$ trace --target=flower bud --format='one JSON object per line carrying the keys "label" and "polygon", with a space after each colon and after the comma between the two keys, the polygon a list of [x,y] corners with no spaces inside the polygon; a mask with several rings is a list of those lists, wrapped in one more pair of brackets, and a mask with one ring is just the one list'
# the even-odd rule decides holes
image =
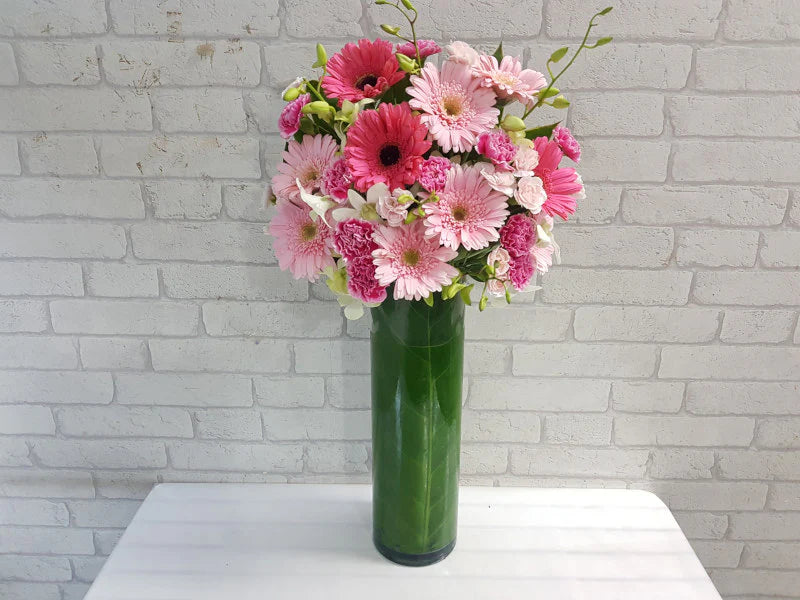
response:
{"label": "flower bud", "polygon": [[300,111],[304,114],[315,114],[322,117],[328,117],[331,112],[335,112],[334,108],[326,102],[322,101],[314,101],[305,105]]}
{"label": "flower bud", "polygon": [[552,101],[552,106],[557,109],[563,109],[568,107],[571,103],[563,96],[558,96]]}
{"label": "flower bud", "polygon": [[395,26],[391,26],[387,24],[381,24],[380,26],[383,31],[391,35],[398,35],[400,28]]}
{"label": "flower bud", "polygon": [[416,11],[416,10],[414,6],[410,0],[401,0],[403,5],[406,9]]}
{"label": "flower bud", "polygon": [[327,54],[325,49],[322,44],[318,43],[316,46],[317,66],[321,67],[327,64]]}
{"label": "flower bud", "polygon": [[286,90],[283,96],[283,100],[289,102],[294,100],[299,97],[301,91],[297,88],[290,88]]}
{"label": "flower bud", "polygon": [[501,123],[501,128],[508,132],[512,132],[522,131],[526,129],[526,125],[524,121],[520,118],[516,116],[510,115],[506,115]]}
{"label": "flower bud", "polygon": [[396,55],[400,68],[404,71],[410,73],[414,73],[418,71],[418,66],[416,60],[410,58],[398,52]]}

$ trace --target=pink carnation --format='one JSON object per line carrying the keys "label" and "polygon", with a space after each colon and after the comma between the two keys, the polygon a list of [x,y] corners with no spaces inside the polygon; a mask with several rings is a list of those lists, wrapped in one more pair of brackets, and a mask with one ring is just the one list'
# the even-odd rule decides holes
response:
{"label": "pink carnation", "polygon": [[310,102],[310,94],[303,94],[294,100],[288,103],[281,112],[278,122],[279,129],[281,136],[285,139],[291,138],[299,129],[300,123],[302,116],[301,109]]}
{"label": "pink carnation", "polygon": [[352,182],[350,170],[347,165],[346,159],[340,158],[330,165],[323,173],[322,191],[341,204],[347,200],[348,191]]}
{"label": "pink carnation", "polygon": [[480,135],[477,147],[479,153],[488,158],[501,170],[511,170],[510,163],[516,156],[519,149],[511,140],[507,133],[501,130],[494,130]]}
{"label": "pink carnation", "polygon": [[[440,46],[433,40],[424,39],[422,40],[417,40],[417,46],[421,58],[425,58],[432,55],[440,53],[442,50]],[[396,48],[397,52],[411,58],[416,58],[416,48],[412,42],[407,42],[402,44],[398,44]]]}
{"label": "pink carnation", "polygon": [[380,285],[376,276],[376,267],[371,256],[364,256],[348,261],[347,266],[348,279],[347,284],[348,290],[353,297],[367,303],[380,303],[387,298],[386,287]]}
{"label": "pink carnation", "polygon": [[532,258],[530,254],[526,254],[512,259],[509,271],[509,277],[514,287],[518,291],[522,291],[529,283],[534,273],[534,267]]}
{"label": "pink carnation", "polygon": [[423,188],[430,192],[439,192],[443,190],[446,182],[448,172],[453,164],[449,159],[442,157],[431,157],[422,163],[418,179]]}
{"label": "pink carnation", "polygon": [[509,217],[505,224],[500,230],[500,237],[501,245],[508,251],[512,258],[529,255],[531,249],[536,241],[536,230],[535,225],[532,219],[523,214],[519,213]]}
{"label": "pink carnation", "polygon": [[579,144],[573,136],[568,128],[558,126],[553,131],[553,139],[565,155],[577,164],[579,162],[581,155],[581,149]]}
{"label": "pink carnation", "polygon": [[373,240],[373,235],[376,228],[374,223],[358,219],[352,218],[338,223],[334,233],[334,244],[336,249],[348,262],[360,258],[371,255],[372,251],[376,249],[377,245]]}

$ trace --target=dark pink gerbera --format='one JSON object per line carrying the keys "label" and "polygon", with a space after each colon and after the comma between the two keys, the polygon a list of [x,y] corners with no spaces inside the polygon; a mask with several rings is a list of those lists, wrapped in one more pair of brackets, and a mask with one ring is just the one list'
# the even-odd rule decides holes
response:
{"label": "dark pink gerbera", "polygon": [[327,63],[327,74],[322,80],[322,86],[327,96],[339,99],[340,103],[344,100],[357,102],[365,98],[373,98],[381,94],[404,77],[405,73],[400,70],[393,46],[390,42],[378,39],[373,42],[367,39],[361,39],[357,44],[350,42],[338,53],[334,54]]}
{"label": "dark pink gerbera", "polygon": [[575,212],[577,204],[575,196],[581,192],[583,187],[574,168],[558,168],[564,154],[557,143],[545,137],[537,137],[534,142],[535,148],[539,156],[539,161],[533,173],[542,180],[547,197],[542,207],[545,213],[552,216],[557,215],[565,220]]}
{"label": "dark pink gerbera", "polygon": [[[433,40],[424,39],[422,40],[417,40],[417,47],[419,51],[420,58],[423,58],[440,53],[442,50],[440,46]],[[416,49],[413,42],[407,42],[397,45],[396,51],[411,58],[416,58]]]}
{"label": "dark pink gerbera", "polygon": [[354,185],[360,191],[364,192],[377,183],[385,183],[390,190],[411,185],[416,181],[423,159],[423,154],[431,148],[431,142],[427,140],[428,129],[422,124],[420,117],[413,114],[407,103],[396,105],[383,103],[375,110],[362,111],[347,133],[348,140],[345,149],[345,155]]}

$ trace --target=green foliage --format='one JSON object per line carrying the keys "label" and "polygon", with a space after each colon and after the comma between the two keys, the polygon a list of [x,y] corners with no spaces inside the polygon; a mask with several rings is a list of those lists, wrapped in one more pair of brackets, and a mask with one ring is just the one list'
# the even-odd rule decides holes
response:
{"label": "green foliage", "polygon": [[501,41],[498,47],[492,55],[496,58],[498,62],[502,61],[502,60],[504,56],[503,45]]}
{"label": "green foliage", "polygon": [[545,137],[550,138],[554,129],[559,125],[560,121],[547,125],[534,128],[526,131],[526,138],[530,140],[536,139],[538,137]]}

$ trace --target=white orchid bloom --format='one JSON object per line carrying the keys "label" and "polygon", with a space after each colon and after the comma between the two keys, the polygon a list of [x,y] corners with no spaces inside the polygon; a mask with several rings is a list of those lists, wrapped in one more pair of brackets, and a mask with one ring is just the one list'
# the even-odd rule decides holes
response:
{"label": "white orchid bloom", "polygon": [[384,195],[389,194],[388,186],[383,183],[378,183],[369,188],[366,199],[352,189],[348,191],[348,199],[350,206],[338,208],[332,211],[332,215],[335,220],[339,222],[352,218],[355,218],[370,221],[380,221],[380,217],[377,210],[377,204],[379,199]]}
{"label": "white orchid bloom", "polygon": [[311,215],[313,220],[321,218],[325,224],[330,226],[325,217],[326,214],[329,209],[337,204],[326,196],[318,196],[307,192],[301,184],[299,179],[296,179],[296,183],[299,189],[301,198],[311,209]]}

